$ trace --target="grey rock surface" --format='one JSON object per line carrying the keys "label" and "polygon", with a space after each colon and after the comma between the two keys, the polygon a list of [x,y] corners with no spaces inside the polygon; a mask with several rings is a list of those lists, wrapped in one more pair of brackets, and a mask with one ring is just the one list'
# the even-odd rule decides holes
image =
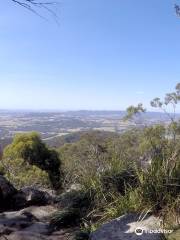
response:
{"label": "grey rock surface", "polygon": [[53,232],[50,222],[52,215],[58,210],[54,203],[55,203],[55,195],[50,193],[46,191],[40,190],[33,187],[27,187],[20,190],[15,189],[12,184],[0,175],[0,240],[64,240],[72,240],[76,230],[75,228],[65,229],[60,229],[59,231]]}
{"label": "grey rock surface", "polygon": [[1,204],[4,203],[6,202],[4,201],[8,201],[13,195],[17,193],[17,191],[14,187],[6,178],[1,175],[0,176],[0,200]]}
{"label": "grey rock surface", "polygon": [[[136,214],[128,214],[114,220],[108,223],[103,225],[97,230],[90,235],[90,240],[161,240],[162,238],[162,234],[160,233],[152,233],[152,230],[159,230],[161,222],[160,219],[153,216],[149,216],[149,215],[143,218]],[[141,235],[141,230],[143,231]]]}

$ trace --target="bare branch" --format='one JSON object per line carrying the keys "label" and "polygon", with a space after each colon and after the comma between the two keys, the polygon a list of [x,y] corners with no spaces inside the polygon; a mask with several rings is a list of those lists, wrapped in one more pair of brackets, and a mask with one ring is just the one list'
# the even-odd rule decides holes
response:
{"label": "bare branch", "polygon": [[39,10],[41,9],[47,11],[55,20],[58,24],[58,17],[55,10],[56,7],[59,3],[55,1],[51,0],[48,1],[44,0],[9,0],[22,7],[23,7],[37,15],[45,19],[44,16],[41,15]]}

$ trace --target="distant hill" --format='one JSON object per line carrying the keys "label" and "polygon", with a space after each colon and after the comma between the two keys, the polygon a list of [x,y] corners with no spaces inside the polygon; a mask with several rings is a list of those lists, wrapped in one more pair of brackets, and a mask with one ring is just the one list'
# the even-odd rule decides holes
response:
{"label": "distant hill", "polygon": [[114,132],[100,131],[91,130],[89,131],[81,131],[65,135],[48,139],[44,140],[44,141],[48,146],[58,148],[62,146],[67,143],[73,143],[78,142],[81,138],[88,137],[92,137],[92,136],[99,139],[99,140],[109,138],[116,137],[120,134],[118,134]]}

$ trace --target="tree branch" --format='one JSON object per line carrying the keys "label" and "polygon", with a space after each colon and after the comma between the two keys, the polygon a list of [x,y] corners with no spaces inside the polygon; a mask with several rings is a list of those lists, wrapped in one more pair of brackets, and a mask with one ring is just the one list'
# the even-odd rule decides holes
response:
{"label": "tree branch", "polygon": [[49,0],[50,1],[40,0],[42,1],[36,0],[9,0],[19,5],[22,7],[23,7],[37,15],[43,18],[45,17],[41,15],[37,9],[42,9],[46,11],[51,14],[53,18],[54,18],[57,23],[58,21],[58,17],[55,10],[53,8],[57,6],[59,3],[55,1]]}

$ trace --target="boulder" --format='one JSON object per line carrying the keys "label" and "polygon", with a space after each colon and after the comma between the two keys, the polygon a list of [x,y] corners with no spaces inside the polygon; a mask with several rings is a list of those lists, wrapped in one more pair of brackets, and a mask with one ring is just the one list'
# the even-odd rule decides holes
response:
{"label": "boulder", "polygon": [[0,211],[1,211],[8,208],[12,197],[13,196],[17,193],[17,191],[14,187],[4,176],[0,175]]}
{"label": "boulder", "polygon": [[49,221],[51,217],[51,215],[58,209],[56,209],[52,206],[32,206],[19,211],[7,212],[5,212],[0,214],[0,240],[3,239],[13,239],[11,240],[19,239],[17,240],[23,239],[27,240],[36,239],[40,240],[41,239],[45,239],[49,240],[50,229],[49,225]]}
{"label": "boulder", "polygon": [[14,187],[4,176],[0,175],[0,195],[1,199],[5,200],[9,198],[17,192],[17,191]]}
{"label": "boulder", "polygon": [[22,214],[19,212],[7,212],[0,214],[0,226],[2,230],[4,228],[2,227],[10,228],[8,229],[13,229],[17,231],[17,230],[21,230],[28,227],[38,220],[30,213],[22,213]]}
{"label": "boulder", "polygon": [[143,240],[158,240],[162,239],[162,234],[160,233],[155,233],[151,230],[156,230],[154,231],[160,230],[160,223],[161,223],[160,219],[153,216],[148,215],[144,218],[140,218],[140,216],[136,214],[127,214],[109,222],[109,223],[103,225],[97,230],[90,235],[90,240]]}
{"label": "boulder", "polygon": [[17,193],[13,195],[10,201],[10,206],[9,204],[10,208],[9,209],[16,211],[24,208],[27,207],[27,201],[25,195],[26,194],[24,194],[20,191],[17,192]]}
{"label": "boulder", "polygon": [[49,220],[57,210],[58,209],[52,206],[48,205],[49,206],[31,206],[21,210],[20,212],[19,210],[19,213],[20,215],[25,214],[31,214],[39,221],[45,222],[49,221]]}
{"label": "boulder", "polygon": [[31,205],[41,206],[50,204],[53,200],[51,195],[44,191],[39,190],[33,187],[25,187],[20,190],[16,196],[14,196],[14,201],[16,201],[16,205],[19,205],[21,202],[23,206],[23,203],[26,202],[26,206],[33,206]]}

